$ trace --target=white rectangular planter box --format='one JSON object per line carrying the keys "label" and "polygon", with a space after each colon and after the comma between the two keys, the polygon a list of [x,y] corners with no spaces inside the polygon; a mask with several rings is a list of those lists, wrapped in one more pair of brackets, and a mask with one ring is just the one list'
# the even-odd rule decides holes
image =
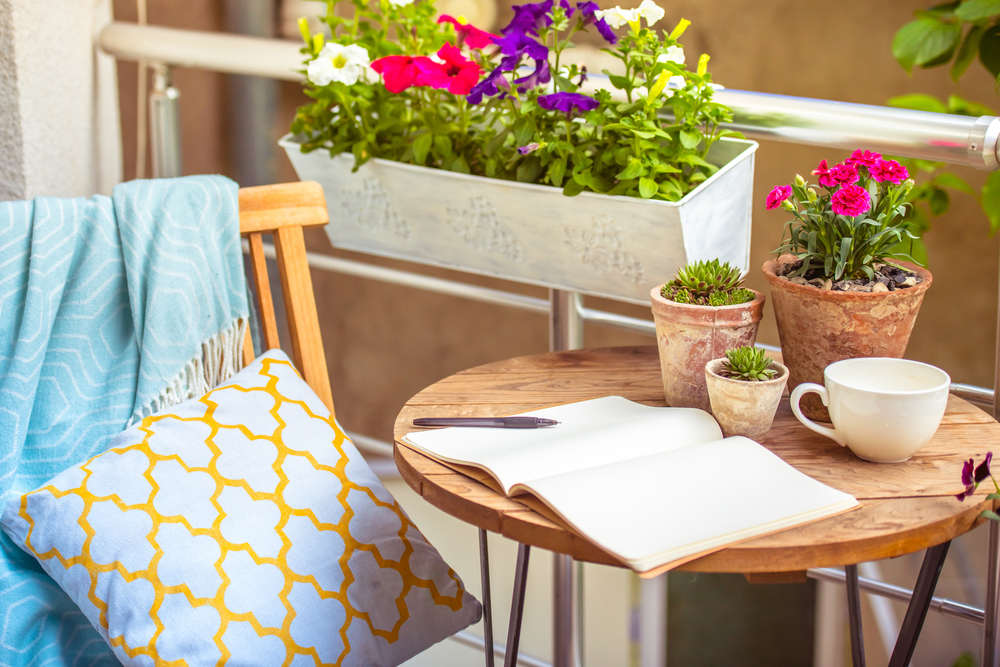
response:
{"label": "white rectangular planter box", "polygon": [[334,247],[649,305],[650,289],[672,278],[678,268],[693,260],[719,258],[747,271],[749,267],[753,171],[756,142],[724,139],[715,144],[707,159],[722,168],[679,202],[656,201],[586,192],[567,198],[558,188],[479,177],[373,158],[352,174],[353,156],[345,153],[332,158],[322,149],[303,154],[291,134],[280,139],[300,179],[319,182],[324,189],[331,222],[325,229]]}

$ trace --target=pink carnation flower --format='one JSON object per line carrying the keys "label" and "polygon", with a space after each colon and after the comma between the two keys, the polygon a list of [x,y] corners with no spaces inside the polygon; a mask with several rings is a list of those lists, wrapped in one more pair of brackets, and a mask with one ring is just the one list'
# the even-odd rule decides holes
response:
{"label": "pink carnation flower", "polygon": [[831,177],[831,171],[826,160],[822,160],[816,169],[811,172],[813,175],[818,176],[818,182],[822,187],[831,188],[835,187],[837,184],[835,180]]}
{"label": "pink carnation flower", "polygon": [[870,197],[867,190],[857,185],[846,185],[834,194],[831,199],[831,207],[834,213],[850,217],[858,216],[869,210],[870,206]]}
{"label": "pink carnation flower", "polygon": [[859,177],[857,169],[851,164],[844,163],[836,165],[830,169],[829,176],[836,184],[841,185],[853,184],[857,182]]}
{"label": "pink carnation flower", "polygon": [[792,190],[791,186],[786,185],[784,186],[777,186],[768,194],[766,202],[766,209],[769,210],[776,209],[786,200],[792,195]]}
{"label": "pink carnation flower", "polygon": [[860,166],[871,167],[877,163],[882,157],[880,154],[865,150],[856,150],[845,162],[845,164]]}
{"label": "pink carnation flower", "polygon": [[908,170],[895,160],[879,160],[868,169],[875,180],[881,182],[887,181],[898,184],[909,178]]}

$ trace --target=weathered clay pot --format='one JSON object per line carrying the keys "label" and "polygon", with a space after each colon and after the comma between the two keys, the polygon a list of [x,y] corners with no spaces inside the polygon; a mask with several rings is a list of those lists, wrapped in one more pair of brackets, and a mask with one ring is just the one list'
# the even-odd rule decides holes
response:
{"label": "weathered clay pot", "polygon": [[663,298],[660,293],[662,285],[651,290],[652,307],[666,402],[671,407],[696,407],[707,411],[711,409],[704,374],[705,363],[722,356],[728,350],[755,343],[758,325],[761,320],[765,298],[763,294],[755,291],[756,297],[753,302],[732,306],[711,307],[678,303]]}
{"label": "weathered clay pot", "polygon": [[725,436],[745,436],[762,444],[771,426],[789,376],[788,369],[780,363],[773,361],[768,368],[779,372],[773,379],[762,381],[745,381],[737,380],[720,375],[725,358],[711,360],[704,369],[711,406],[712,413],[718,422]]}
{"label": "weathered clay pot", "polygon": [[[776,276],[777,260],[764,263],[763,271],[770,285],[784,363],[789,369],[789,390],[804,382],[824,384],[823,370],[830,364],[844,359],[860,357],[903,357],[924,294],[932,282],[931,272],[909,263],[899,263],[917,274],[922,281],[914,287],[886,292],[866,293],[823,290],[813,286],[796,284]],[[805,415],[813,420],[830,421],[829,414],[817,394],[810,393],[800,404]]]}

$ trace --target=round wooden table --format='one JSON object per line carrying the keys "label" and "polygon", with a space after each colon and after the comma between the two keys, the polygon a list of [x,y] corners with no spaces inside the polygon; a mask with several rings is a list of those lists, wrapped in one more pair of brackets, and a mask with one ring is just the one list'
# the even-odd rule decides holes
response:
{"label": "round wooden table", "polygon": [[[953,495],[963,489],[960,479],[963,460],[973,457],[978,463],[1000,438],[1000,425],[983,411],[951,395],[944,419],[934,438],[909,461],[898,464],[874,464],[859,459],[847,449],[803,427],[792,414],[787,399],[781,405],[764,445],[797,469],[833,487],[854,495],[862,505],[856,510],[726,548],[680,566],[682,570],[747,574],[801,572],[810,568],[855,564],[909,553],[947,542],[984,522],[979,513],[995,504],[984,497],[991,490],[983,486],[976,496],[960,503]],[[656,347],[581,350],[534,355],[488,364],[454,374],[423,390],[408,401],[395,422],[395,460],[402,477],[422,497],[437,508],[468,523],[525,544],[572,556],[576,560],[622,566],[608,554],[514,499],[508,499],[482,483],[486,473],[463,474],[430,459],[400,442],[402,435],[419,429],[411,424],[414,417],[498,416],[615,394],[650,406],[665,406]],[[735,506],[739,503],[740,479],[715,479],[705,469],[705,493],[731,494]]]}

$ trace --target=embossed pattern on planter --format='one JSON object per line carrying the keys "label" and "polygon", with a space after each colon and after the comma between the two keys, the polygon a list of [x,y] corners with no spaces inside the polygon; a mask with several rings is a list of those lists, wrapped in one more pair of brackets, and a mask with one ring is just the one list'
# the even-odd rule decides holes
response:
{"label": "embossed pattern on planter", "polygon": [[593,227],[589,229],[577,229],[565,228],[566,244],[582,261],[586,265],[590,267],[599,275],[606,271],[617,271],[635,283],[640,285],[645,279],[643,268],[633,255],[625,251],[620,226],[606,214],[593,218]]}
{"label": "embossed pattern on planter", "polygon": [[524,262],[523,245],[514,233],[500,221],[496,209],[484,196],[471,197],[468,209],[447,208],[452,227],[462,238],[466,244],[482,253],[498,253],[514,262]]}
{"label": "embossed pattern on planter", "polygon": [[365,229],[376,232],[387,232],[407,241],[411,238],[411,230],[409,224],[398,215],[393,207],[392,202],[388,194],[376,178],[368,178],[363,181],[361,191],[343,189],[343,206],[354,224]]}

